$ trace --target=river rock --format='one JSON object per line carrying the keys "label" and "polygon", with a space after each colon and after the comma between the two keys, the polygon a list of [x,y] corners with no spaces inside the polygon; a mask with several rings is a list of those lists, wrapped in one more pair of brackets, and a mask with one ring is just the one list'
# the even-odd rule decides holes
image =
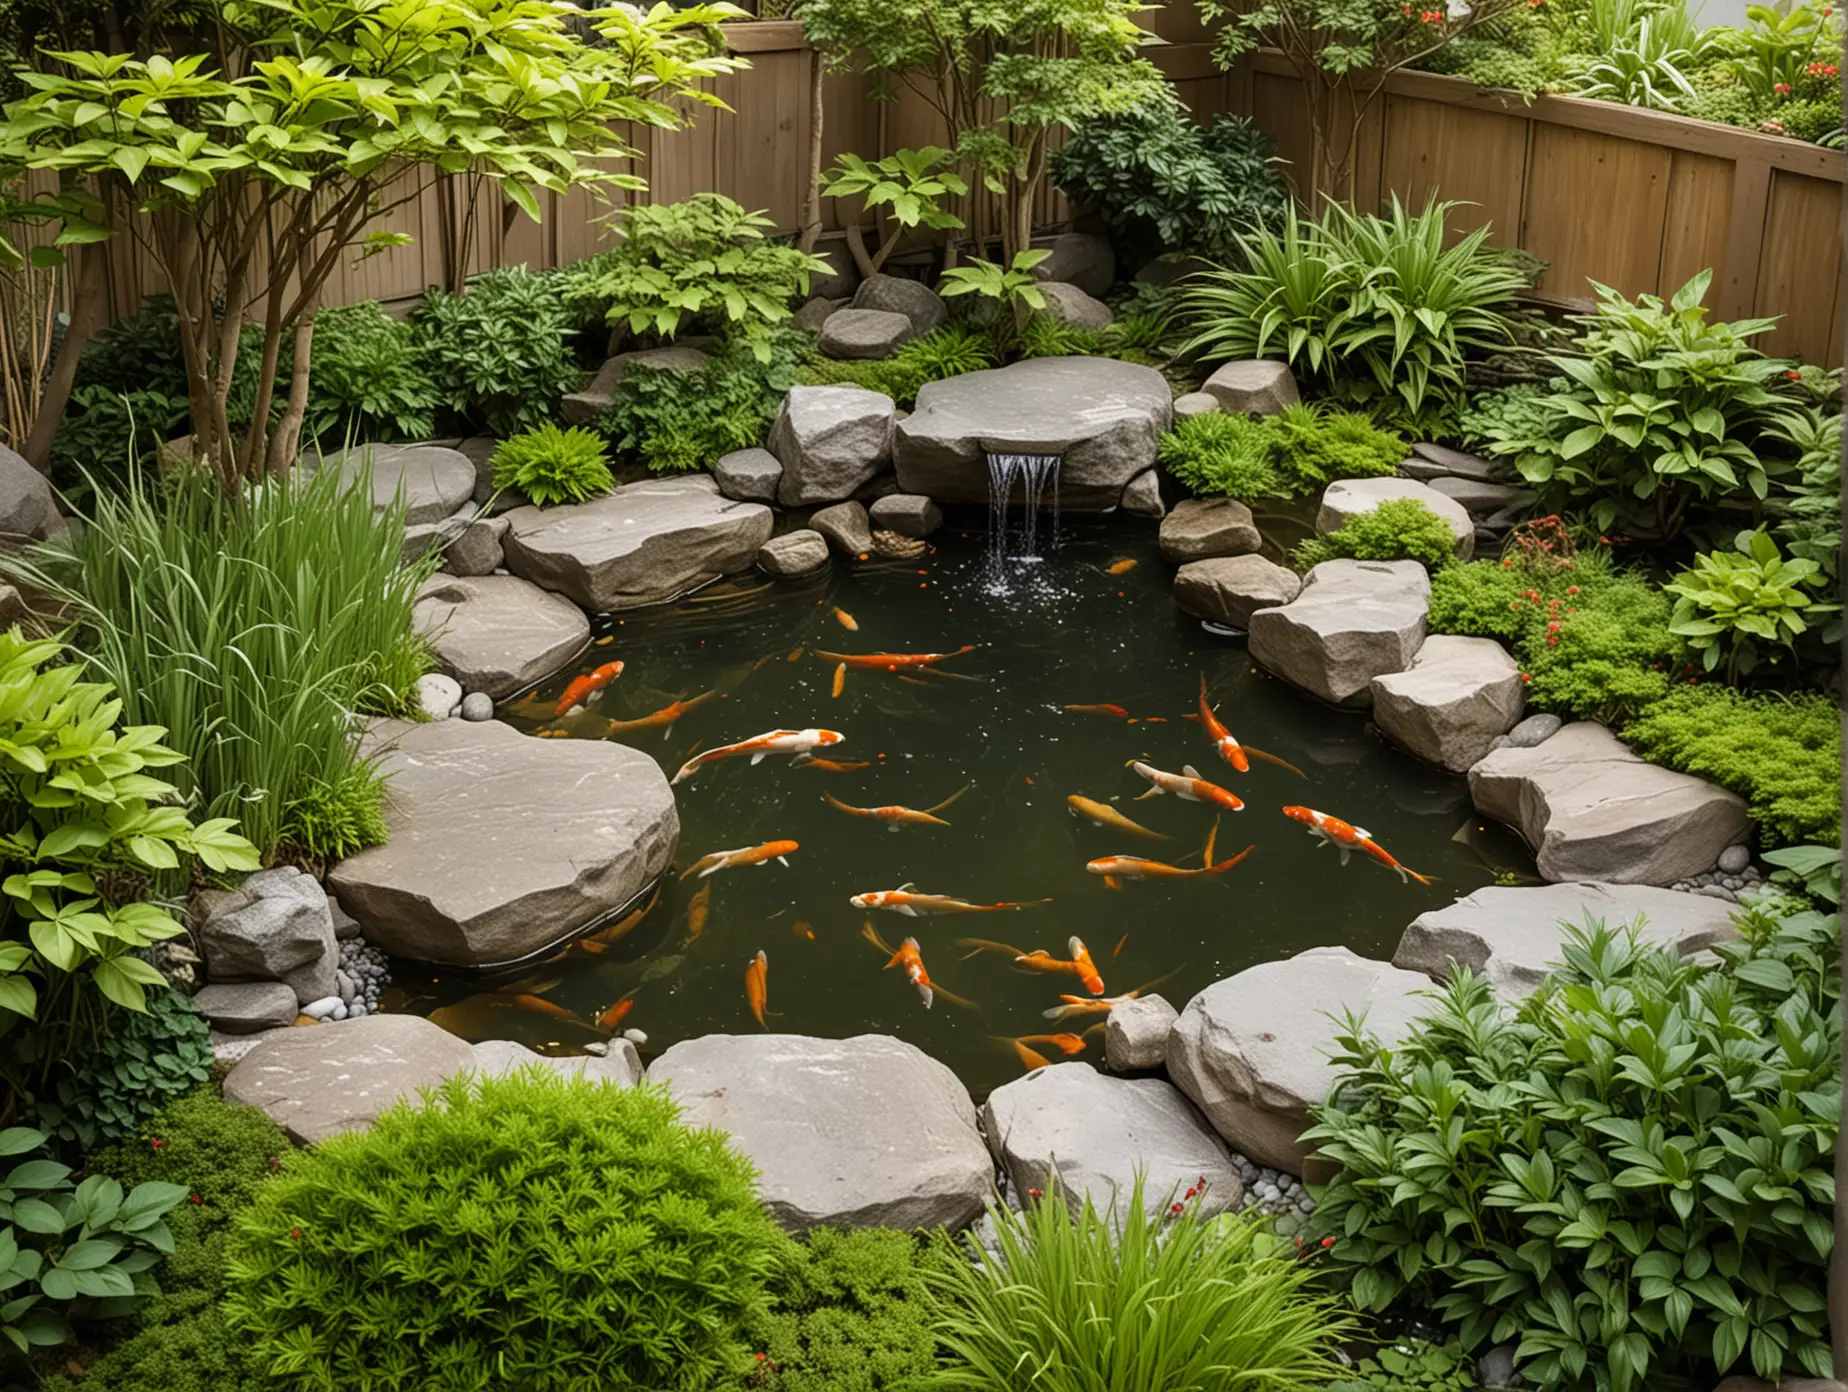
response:
{"label": "river rock", "polygon": [[1323,534],[1337,530],[1360,515],[1370,512],[1387,500],[1408,500],[1420,503],[1445,521],[1455,535],[1458,557],[1464,560],[1470,559],[1474,544],[1474,523],[1462,505],[1427,485],[1414,480],[1392,477],[1336,480],[1325,489],[1315,523],[1316,531]]}
{"label": "river rock", "polygon": [[820,532],[810,529],[802,529],[774,537],[759,550],[757,566],[766,573],[777,578],[787,578],[809,574],[826,567],[829,563],[828,541]]}
{"label": "river rock", "polygon": [[430,639],[438,664],[468,691],[482,691],[495,700],[507,698],[550,675],[587,646],[591,635],[588,619],[576,605],[515,576],[458,577],[438,574],[421,588],[414,611],[415,628]]}
{"label": "river rock", "polygon": [[1666,885],[1711,869],[1723,849],[1746,838],[1750,826],[1745,802],[1736,795],[1701,779],[1645,762],[1601,724],[1571,723],[1536,749],[1495,749],[1469,771],[1469,787],[1478,812],[1515,826],[1535,850],[1539,873],[1550,881],[1589,880]]}
{"label": "river rock", "polygon": [[1271,416],[1300,401],[1297,385],[1287,363],[1267,360],[1238,360],[1223,364],[1208,377],[1201,390],[1217,399],[1224,412],[1256,416]]}
{"label": "river rock", "polygon": [[775,503],[784,466],[765,448],[751,448],[722,455],[714,464],[711,471],[721,494],[731,500],[765,503]]}
{"label": "river rock", "polygon": [[1302,580],[1296,573],[1259,555],[1251,554],[1194,561],[1183,565],[1175,575],[1174,600],[1184,612],[1215,622],[1243,629],[1250,628],[1252,617],[1258,610],[1288,604],[1302,591]]}
{"label": "river rock", "polygon": [[234,1066],[223,1085],[226,1100],[260,1109],[298,1144],[311,1145],[343,1132],[369,1128],[384,1111],[401,1101],[417,1102],[420,1092],[475,1064],[475,1055],[469,1044],[426,1020],[412,1015],[384,1014],[328,1025],[274,1032]]}
{"label": "river rock", "polygon": [[1119,505],[1124,512],[1134,516],[1160,519],[1166,514],[1161,494],[1159,476],[1155,470],[1149,470],[1135,476],[1125,485]]}
{"label": "river rock", "polygon": [[1037,281],[1070,284],[1088,296],[1101,298],[1112,289],[1116,276],[1116,259],[1110,243],[1105,238],[1085,233],[1067,232],[1052,239],[1049,255],[1032,269],[1031,273]]}
{"label": "river rock", "polygon": [[637,1049],[627,1040],[619,1037],[609,1041],[602,1055],[583,1054],[561,1057],[542,1055],[514,1041],[492,1040],[477,1042],[472,1046],[475,1070],[484,1075],[499,1075],[530,1067],[539,1067],[567,1077],[584,1077],[596,1082],[608,1081],[624,1086],[635,1086],[643,1080],[643,1069]]}
{"label": "river rock", "polygon": [[1722,851],[1717,862],[1717,868],[1724,874],[1738,876],[1751,866],[1751,848],[1743,844],[1735,844]]}
{"label": "river rock", "polygon": [[490,517],[471,517],[456,528],[447,543],[444,555],[443,569],[453,575],[463,577],[488,576],[501,567],[504,557],[502,542],[508,525],[504,516]]}
{"label": "river rock", "polygon": [[768,439],[768,450],[784,468],[778,486],[778,500],[785,508],[846,499],[886,467],[892,456],[895,405],[890,396],[854,386],[798,386],[792,387],[785,396]]}
{"label": "river rock", "polygon": [[46,477],[12,449],[0,444],[0,539],[16,542],[45,540],[63,527],[54,494]]}
{"label": "river rock", "polygon": [[822,243],[814,249],[812,254],[828,264],[828,270],[811,272],[808,279],[808,293],[815,297],[840,301],[851,297],[861,282],[861,274],[849,248],[840,239]]}
{"label": "river rock", "polygon": [[851,307],[857,310],[885,311],[903,315],[910,320],[914,336],[922,337],[941,327],[947,317],[947,306],[941,297],[921,282],[881,273],[865,279],[854,292]]}
{"label": "river rock", "polygon": [[1566,927],[1582,926],[1588,918],[1601,920],[1611,930],[1642,920],[1641,939],[1688,955],[1736,937],[1729,904],[1696,894],[1630,884],[1575,882],[1533,887],[1485,886],[1444,908],[1423,913],[1406,929],[1393,956],[1393,965],[1447,981],[1458,964],[1484,976],[1499,995],[1512,999],[1535,991],[1550,968],[1562,961]]}
{"label": "river rock", "polygon": [[432,672],[419,678],[416,687],[419,708],[430,720],[444,720],[450,718],[459,709],[463,696],[463,687],[455,679],[439,672]]}
{"label": "river rock", "polygon": [[846,308],[838,310],[825,321],[820,332],[818,345],[822,353],[832,358],[854,360],[886,359],[914,335],[911,320],[903,314],[882,310]]}
{"label": "river rock", "polygon": [[875,1034],[838,1040],[771,1034],[744,1036],[711,1035],[672,1045],[647,1070],[650,1083],[664,1084],[681,1104],[687,1125],[718,1127],[759,1168],[759,1194],[773,1215],[795,1233],[817,1226],[884,1226],[902,1228],[963,1227],[978,1216],[992,1191],[992,1163],[975,1125],[975,1106],[951,1070],[908,1043]]}
{"label": "river rock", "polygon": [[892,493],[874,501],[868,510],[872,528],[895,532],[902,536],[916,538],[927,537],[943,525],[943,512],[931,498],[919,494]]}
{"label": "river rock", "polygon": [[212,891],[198,897],[197,939],[213,982],[285,982],[303,1003],[333,993],[338,952],[327,894],[315,879],[291,865],[251,873],[235,891]]}
{"label": "river rock", "polygon": [[1054,281],[1043,283],[1038,287],[1046,305],[1040,312],[1054,320],[1077,328],[1098,331],[1108,328],[1114,321],[1114,314],[1107,305],[1072,284]]}
{"label": "river rock", "polygon": [[1465,508],[1477,526],[1482,519],[1492,518],[1508,509],[1517,508],[1532,500],[1534,495],[1529,491],[1503,484],[1447,476],[1430,480],[1427,485]]}
{"label": "river rock", "polygon": [[1320,563],[1310,571],[1297,598],[1285,604],[1257,610],[1250,618],[1250,650],[1254,659],[1267,669],[1331,704],[1365,707],[1371,699],[1371,683],[1376,676],[1405,670],[1425,640],[1429,578],[1423,566],[1413,561],[1382,562],[1341,559]]}
{"label": "river rock", "polygon": [[1219,398],[1209,393],[1201,391],[1186,393],[1177,397],[1174,402],[1174,416],[1177,423],[1198,416],[1218,413],[1220,409]]}
{"label": "river rock", "polygon": [[1162,1212],[1204,1176],[1208,1182],[1197,1211],[1204,1217],[1238,1208],[1244,1192],[1239,1173],[1224,1144],[1179,1091],[1163,1079],[1124,1079],[1101,1074],[1086,1063],[1073,1061],[1039,1069],[993,1090],[983,1110],[983,1127],[996,1161],[1018,1195],[1034,1188],[1050,1195],[1057,1187],[1074,1213],[1081,1213],[1088,1198],[1098,1213],[1108,1215],[1129,1202],[1138,1172],[1146,1176],[1142,1205],[1148,1213]]}
{"label": "river rock", "polygon": [[915,412],[897,426],[894,451],[900,489],[929,496],[941,502],[989,503],[988,454],[1060,455],[1058,486],[1060,506],[1080,510],[1107,510],[1117,506],[1130,479],[1156,465],[1156,445],[1172,419],[1172,395],[1163,377],[1152,368],[1105,358],[1073,357],[1034,359],[929,383],[919,389]]}
{"label": "river rock", "polygon": [[407,526],[440,522],[453,516],[472,499],[476,482],[476,465],[457,449],[433,445],[400,445],[364,444],[327,456],[324,467],[338,468],[347,485],[356,485],[369,463],[372,496],[375,508],[382,512],[401,498],[406,508],[405,521]]}
{"label": "river rock", "polygon": [[529,739],[502,722],[451,722],[408,729],[386,752],[380,766],[389,786],[386,814],[390,840],[341,861],[329,872],[329,884],[375,946],[395,955],[438,965],[484,967],[522,960],[619,911],[642,894],[671,863],[680,830],[673,795],[653,756],[605,741]]}
{"label": "river rock", "polygon": [[1141,1071],[1163,1067],[1167,1036],[1179,1014],[1161,995],[1153,994],[1115,1004],[1106,1017],[1105,1039],[1106,1061],[1111,1069],[1121,1072]]}
{"label": "river rock", "polygon": [[1371,683],[1373,718],[1380,729],[1392,742],[1421,759],[1462,774],[1489,752],[1493,741],[1513,728],[1523,710],[1523,691],[1518,664],[1497,641],[1484,638],[1432,635],[1425,640],[1406,671],[1378,676]]}
{"label": "river rock", "polygon": [[460,717],[464,720],[474,722],[492,720],[495,707],[493,698],[484,692],[476,691],[464,696],[459,712]]}
{"label": "river rock", "polygon": [[642,367],[657,371],[686,373],[702,371],[711,361],[706,353],[696,348],[680,346],[667,346],[620,353],[606,360],[587,384],[578,391],[564,395],[559,402],[560,413],[568,424],[580,425],[592,422],[613,404],[618,386],[632,368]]}
{"label": "river rock", "polygon": [[1337,1075],[1331,1060],[1344,1011],[1364,1013],[1367,1029],[1389,1045],[1398,1042],[1433,1004],[1420,994],[1432,988],[1430,977],[1357,956],[1344,947],[1317,947],[1286,959],[1258,965],[1206,988],[1185,1007],[1169,1036],[1166,1059],[1169,1077],[1196,1103],[1231,1148],[1260,1164],[1301,1176],[1310,1148],[1298,1139],[1309,1124],[1308,1109],[1325,1101]]}
{"label": "river rock", "polygon": [[508,568],[516,575],[562,595],[593,614],[618,611],[666,601],[719,576],[749,569],[773,529],[773,513],[767,506],[725,500],[710,477],[704,474],[631,483],[591,502],[545,508],[522,507],[508,514],[509,528],[505,543]]}
{"label": "river rock", "polygon": [[809,517],[812,528],[827,538],[842,554],[854,559],[863,559],[871,553],[874,546],[867,509],[858,501],[848,501],[818,510]]}
{"label": "river rock", "polygon": [[1564,721],[1558,716],[1551,713],[1540,713],[1525,717],[1507,732],[1506,744],[1516,748],[1532,748],[1544,743],[1563,728]]}
{"label": "river rock", "polygon": [[300,1005],[295,990],[280,981],[208,985],[192,997],[195,1007],[215,1029],[232,1034],[243,1034],[290,1025],[294,1022]]}
{"label": "river rock", "polygon": [[1243,555],[1258,552],[1262,539],[1247,505],[1232,498],[1191,498],[1177,503],[1163,520],[1159,530],[1159,546],[1165,560],[1178,564],[1218,557]]}

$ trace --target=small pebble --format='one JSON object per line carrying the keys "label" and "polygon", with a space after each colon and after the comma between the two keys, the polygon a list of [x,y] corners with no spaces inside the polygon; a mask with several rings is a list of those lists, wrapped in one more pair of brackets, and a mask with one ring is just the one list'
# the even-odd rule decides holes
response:
{"label": "small pebble", "polygon": [[336,1009],[344,1011],[344,1006],[339,997],[337,995],[324,997],[301,1006],[301,1014],[317,1020],[331,1018]]}
{"label": "small pebble", "polygon": [[471,692],[463,698],[460,709],[461,718],[466,721],[481,722],[493,719],[494,705],[492,698],[482,692]]}
{"label": "small pebble", "polygon": [[636,1028],[630,1028],[623,1031],[622,1038],[639,1047],[647,1044],[648,1036],[644,1031]]}
{"label": "small pebble", "polygon": [[583,1045],[583,1053],[600,1057],[606,1055],[608,1051],[608,1045],[602,1041],[591,1041]]}
{"label": "small pebble", "polygon": [[1751,863],[1751,851],[1746,845],[1735,844],[1722,851],[1718,859],[1718,869],[1724,874],[1737,875],[1746,869]]}

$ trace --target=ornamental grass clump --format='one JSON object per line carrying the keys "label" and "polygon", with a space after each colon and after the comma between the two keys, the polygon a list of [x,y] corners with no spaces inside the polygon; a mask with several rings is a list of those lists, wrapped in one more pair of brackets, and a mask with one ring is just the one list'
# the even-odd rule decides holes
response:
{"label": "ornamental grass clump", "polygon": [[494,489],[515,491],[540,507],[561,503],[579,503],[610,491],[615,485],[605,452],[605,442],[595,431],[579,426],[563,428],[550,423],[498,443],[491,458]]}
{"label": "ornamental grass clump", "polygon": [[788,1240],[755,1198],[753,1169],[716,1130],[688,1129],[663,1089],[600,1084],[533,1069],[503,1077],[454,1077],[413,1105],[400,1103],[366,1132],[343,1135],[289,1158],[238,1221],[229,1260],[228,1319],[281,1389],[457,1392],[494,1387],[536,1392],[704,1392],[749,1361],[742,1330],[760,1322]]}

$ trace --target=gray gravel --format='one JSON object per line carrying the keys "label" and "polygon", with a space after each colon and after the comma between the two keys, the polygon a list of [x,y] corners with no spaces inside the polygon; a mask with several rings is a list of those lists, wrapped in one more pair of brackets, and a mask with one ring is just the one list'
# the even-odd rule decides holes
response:
{"label": "gray gravel", "polygon": [[336,981],[346,1018],[353,1018],[376,1012],[381,994],[391,981],[385,954],[362,938],[356,937],[340,941]]}

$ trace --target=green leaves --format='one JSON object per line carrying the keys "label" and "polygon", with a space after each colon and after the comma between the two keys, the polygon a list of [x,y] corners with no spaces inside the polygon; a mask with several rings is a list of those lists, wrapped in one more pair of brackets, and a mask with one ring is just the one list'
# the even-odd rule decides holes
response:
{"label": "green leaves", "polygon": [[549,422],[537,430],[509,438],[496,446],[492,459],[494,489],[515,491],[541,507],[563,502],[581,502],[610,491],[615,485],[605,452],[605,442],[595,431],[582,427],[561,428]]}
{"label": "green leaves", "polygon": [[939,293],[946,298],[972,294],[993,301],[1000,306],[1017,311],[1022,307],[1042,311],[1047,303],[1030,271],[1051,254],[1047,249],[1030,249],[1016,254],[1008,268],[979,258],[972,258],[970,263],[945,270],[939,286]]}
{"label": "green leaves", "polygon": [[843,152],[834,168],[825,174],[823,192],[832,197],[860,195],[865,212],[886,207],[896,222],[907,228],[919,226],[945,230],[962,229],[963,222],[938,202],[947,195],[964,196],[969,185],[953,168],[954,152],[935,145],[916,149],[902,149],[883,159],[870,162],[855,154]]}
{"label": "green leaves", "polygon": [[1708,552],[1697,555],[1691,568],[1678,572],[1663,589],[1676,599],[1669,630],[1687,639],[1690,647],[1701,654],[1705,669],[1713,672],[1724,660],[1727,679],[1753,671],[1760,659],[1759,641],[1791,651],[1797,638],[1818,621],[1840,612],[1840,605],[1819,599],[1814,590],[1822,581],[1820,565],[1810,560],[1783,558],[1775,541],[1763,531],[1741,532],[1735,539],[1734,552]]}

